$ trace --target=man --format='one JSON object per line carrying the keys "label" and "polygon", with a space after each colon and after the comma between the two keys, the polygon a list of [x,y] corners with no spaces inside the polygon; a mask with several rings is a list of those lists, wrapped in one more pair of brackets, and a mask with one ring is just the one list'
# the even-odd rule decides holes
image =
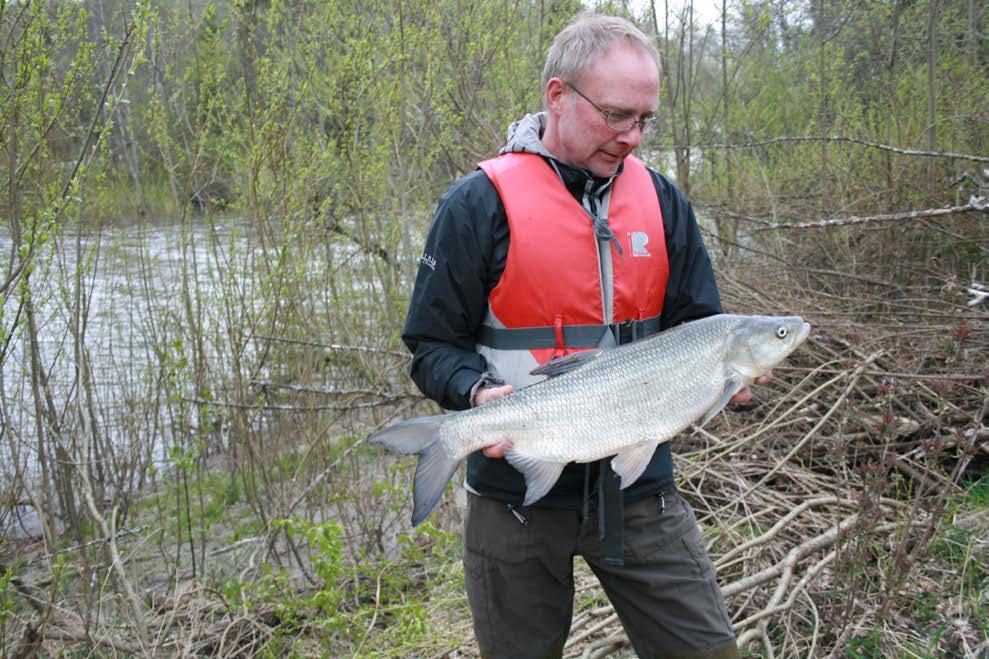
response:
{"label": "man", "polygon": [[[584,15],[562,30],[549,50],[543,76],[544,112],[513,123],[501,156],[481,163],[478,170],[454,182],[441,199],[422,257],[403,336],[413,355],[411,376],[423,393],[451,411],[483,404],[539,379],[528,374],[536,365],[581,348],[614,346],[677,324],[722,312],[714,275],[689,202],[675,186],[631,156],[657,109],[659,90],[658,54],[648,37],[623,18]],[[553,489],[532,507],[521,507],[525,481],[503,458],[505,443],[469,456],[466,481],[465,577],[478,645],[484,657],[560,657],[570,627],[573,603],[573,555],[581,554],[597,575],[640,657],[738,657],[738,652],[723,600],[691,509],[676,493],[669,443],[659,446],[644,474],[627,490],[621,492],[607,462],[567,466]],[[745,401],[752,395],[745,389],[734,400]]]}

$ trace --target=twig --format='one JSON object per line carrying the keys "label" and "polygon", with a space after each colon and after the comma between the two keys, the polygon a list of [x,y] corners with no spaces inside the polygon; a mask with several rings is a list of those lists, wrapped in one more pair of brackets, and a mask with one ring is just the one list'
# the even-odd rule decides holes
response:
{"label": "twig", "polygon": [[389,395],[379,390],[358,388],[354,389],[339,389],[314,387],[287,383],[283,383],[267,380],[252,380],[248,383],[252,386],[263,389],[283,389],[298,393],[314,393],[326,395],[341,396],[374,396],[382,398],[392,398],[396,395]]}
{"label": "twig", "polygon": [[345,344],[323,343],[319,342],[266,335],[255,335],[255,338],[263,341],[302,345],[319,348],[327,350],[357,352],[388,355],[403,359],[410,359],[411,355],[405,352],[362,346],[349,345]]}
{"label": "twig", "polygon": [[[795,587],[786,603],[768,606],[762,610],[734,624],[733,628],[737,633],[763,619],[792,608],[795,602],[796,598],[823,569],[834,562],[838,552],[832,551],[821,560],[806,571],[805,575]],[[738,642],[739,646],[745,645],[744,640],[740,636]]]}
{"label": "twig", "polygon": [[256,543],[265,540],[257,535],[252,537],[244,538],[225,547],[214,550],[209,553],[209,557],[213,558],[233,551],[239,547],[253,542]]}
{"label": "twig", "polygon": [[822,534],[803,543],[792,550],[785,561],[769,567],[754,574],[727,585],[721,589],[723,595],[726,599],[766,582],[782,573],[785,568],[785,564],[792,561],[794,564],[803,558],[812,553],[835,543],[840,535],[854,526],[860,516],[856,513],[844,519],[837,525]]}
{"label": "twig", "polygon": [[[689,148],[710,149],[732,149],[755,148],[789,142],[843,142],[850,143],[908,156],[931,157],[965,160],[976,162],[989,162],[989,157],[952,152],[943,152],[905,148],[888,145],[858,138],[843,136],[780,136],[762,141],[734,144],[719,143],[697,144]],[[673,150],[674,146],[660,146],[659,149]]]}
{"label": "twig", "polygon": [[366,628],[363,637],[354,652],[352,656],[356,657],[360,656],[361,651],[368,637],[376,622],[379,615],[382,577],[385,572],[392,564],[391,560],[383,566],[377,575],[375,595],[374,600],[375,604],[372,618]]}
{"label": "twig", "polygon": [[620,649],[629,645],[629,640],[623,630],[619,630],[606,638],[591,644],[584,651],[582,657],[588,659],[600,659],[610,655],[616,650]]}
{"label": "twig", "polygon": [[791,223],[779,222],[767,223],[760,227],[754,228],[753,232],[794,229],[821,228],[880,222],[887,222],[915,220],[920,220],[985,210],[985,203],[973,201],[966,205],[876,215],[863,217],[853,216],[808,222],[797,222]]}
{"label": "twig", "polygon": [[790,451],[759,479],[756,483],[752,485],[741,495],[743,499],[756,489],[764,484],[806,444],[845,401],[848,395],[854,388],[866,367],[882,354],[876,351],[855,368],[843,393],[829,409],[819,420],[817,424],[806,433],[804,437],[793,446]]}
{"label": "twig", "polygon": [[581,633],[568,639],[564,646],[564,649],[568,648],[578,643],[591,636],[602,629],[615,622],[618,618],[617,613],[612,613],[608,617],[591,627],[585,630]]}
{"label": "twig", "polygon": [[722,555],[714,564],[716,568],[722,568],[736,556],[756,546],[762,545],[774,539],[785,526],[808,509],[817,506],[832,504],[840,504],[854,506],[854,502],[834,496],[822,497],[804,502],[776,522],[767,532],[740,545]]}
{"label": "twig", "polygon": [[330,410],[351,411],[388,406],[404,400],[423,400],[422,396],[411,394],[396,394],[396,395],[376,401],[360,403],[313,405],[279,404],[262,404],[240,403],[225,401],[210,400],[201,398],[183,397],[179,400],[187,403],[212,407],[232,409],[292,412],[314,412]]}
{"label": "twig", "polygon": [[287,512],[290,513],[304,500],[315,487],[320,483],[345,459],[354,451],[366,442],[366,437],[362,437],[352,445],[343,451],[337,459],[335,460],[318,475],[310,481],[306,487],[289,505]]}
{"label": "twig", "polygon": [[[88,547],[108,542],[110,538],[102,537],[90,541],[60,550],[60,553],[65,553],[76,552]],[[124,529],[117,532],[115,540],[125,536],[139,534],[150,527],[142,526],[131,529]],[[51,559],[47,556],[39,556],[25,563],[30,566]]]}
{"label": "twig", "polygon": [[106,646],[120,653],[127,655],[143,655],[144,651],[141,646],[107,637],[95,639],[84,630],[75,630],[71,631],[62,629],[49,627],[44,634],[45,639],[57,640],[69,643],[83,643],[91,646],[97,655],[99,646]]}

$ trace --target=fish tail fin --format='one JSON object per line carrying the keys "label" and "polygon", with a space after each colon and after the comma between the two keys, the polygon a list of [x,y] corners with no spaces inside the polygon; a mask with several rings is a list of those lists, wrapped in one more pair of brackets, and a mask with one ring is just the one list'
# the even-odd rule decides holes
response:
{"label": "fish tail fin", "polygon": [[414,506],[412,518],[413,527],[418,526],[429,514],[441,498],[446,485],[456,471],[459,461],[448,457],[439,439],[438,430],[444,415],[437,415],[402,421],[375,433],[368,438],[369,442],[382,444],[388,448],[409,455],[414,454],[418,456],[413,492]]}

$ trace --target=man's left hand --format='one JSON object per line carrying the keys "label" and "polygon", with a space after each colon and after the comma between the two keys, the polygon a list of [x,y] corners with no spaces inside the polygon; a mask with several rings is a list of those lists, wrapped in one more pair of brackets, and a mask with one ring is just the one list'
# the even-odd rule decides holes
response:
{"label": "man's left hand", "polygon": [[[742,404],[750,402],[753,396],[750,387],[745,387],[740,390],[728,401],[733,404]],[[754,380],[754,384],[763,385],[768,384],[772,378],[772,373],[770,372],[760,376]]]}

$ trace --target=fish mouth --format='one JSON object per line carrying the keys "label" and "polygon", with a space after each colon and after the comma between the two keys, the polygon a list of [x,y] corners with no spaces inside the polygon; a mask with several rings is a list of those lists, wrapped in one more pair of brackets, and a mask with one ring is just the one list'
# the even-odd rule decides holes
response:
{"label": "fish mouth", "polygon": [[798,334],[795,341],[794,346],[798,346],[804,342],[809,335],[811,328],[810,322],[802,321]]}

